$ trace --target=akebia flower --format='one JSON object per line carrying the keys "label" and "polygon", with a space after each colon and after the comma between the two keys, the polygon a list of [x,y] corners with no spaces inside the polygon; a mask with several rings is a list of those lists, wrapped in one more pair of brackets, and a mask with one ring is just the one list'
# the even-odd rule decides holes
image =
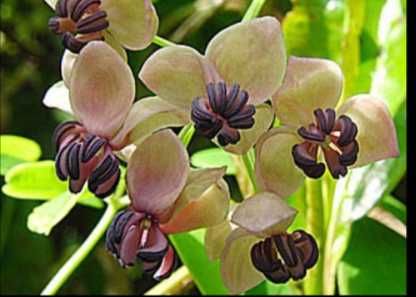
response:
{"label": "akebia flower", "polygon": [[[284,283],[290,280],[299,280],[307,276],[307,270],[312,269],[319,257],[318,245],[312,235],[303,230],[287,231],[296,216],[297,211],[289,206],[285,201],[273,193],[261,192],[245,200],[235,208],[231,216],[231,223],[234,228],[225,228],[226,222],[222,224],[222,229],[215,230],[217,238],[210,234],[206,244],[211,247],[211,260],[220,257],[221,273],[224,284],[232,294],[237,294],[245,291],[255,286],[266,278],[275,283]],[[219,238],[221,231],[228,235],[223,239]],[[210,232],[219,227],[213,227]],[[215,251],[216,247],[220,252]]]}
{"label": "akebia flower", "polygon": [[221,179],[225,173],[225,167],[197,170],[190,170],[187,151],[177,136],[169,130],[164,130],[149,137],[136,148],[129,161],[127,169],[127,189],[131,202],[131,206],[117,215],[107,232],[106,241],[107,248],[119,261],[122,266],[130,266],[141,260],[143,264],[144,271],[151,274],[157,279],[165,277],[172,271],[175,263],[173,250],[168,241],[166,234],[189,231],[194,229],[211,226],[221,223],[225,219],[228,212],[229,200],[229,193],[227,184]]}
{"label": "akebia flower", "polygon": [[290,57],[288,63],[286,74],[283,84],[272,97],[276,115],[280,120],[281,127],[271,129],[260,138],[256,145],[256,173],[259,186],[264,190],[274,192],[285,198],[295,191],[301,183],[305,175],[312,178],[319,178],[328,169],[333,178],[339,178],[346,175],[350,167],[362,166],[380,160],[398,156],[399,152],[394,124],[387,108],[383,101],[368,94],[357,95],[347,99],[341,106],[336,107],[341,95],[343,83],[343,76],[341,70],[337,64],[329,60],[313,58]]}
{"label": "akebia flower", "polygon": [[140,79],[144,82],[147,87],[162,99],[182,109],[188,113],[198,133],[216,141],[227,150],[236,153],[245,153],[256,141],[261,134],[268,129],[272,122],[274,115],[269,105],[263,103],[273,95],[282,83],[286,67],[286,56],[284,43],[279,23],[274,17],[264,17],[240,23],[231,26],[218,33],[209,43],[204,56],[188,46],[171,46],[157,50],[144,64],[139,74]]}
{"label": "akebia flower", "polygon": [[[154,132],[166,126],[183,125],[188,117],[171,105],[155,97],[145,98],[133,104],[135,93],[135,83],[131,70],[121,57],[112,48],[102,41],[93,41],[83,48],[74,66],[69,93],[70,108],[76,120],[60,124],[56,129],[53,138],[57,148],[56,163],[56,172],[59,178],[63,180],[69,179],[69,190],[74,193],[80,192],[87,181],[89,189],[99,197],[105,197],[113,191],[120,177],[119,162],[114,153],[133,143],[139,143]],[[67,104],[64,99],[58,96],[51,101],[58,102],[54,106],[67,108]]]}
{"label": "akebia flower", "polygon": [[158,25],[158,17],[151,1],[147,0],[62,0],[55,1],[50,0],[45,1],[54,9],[57,15],[49,19],[49,27],[53,32],[62,36],[64,47],[74,53],[78,53],[89,42],[95,40],[104,40],[122,53],[123,47],[132,50],[138,50],[147,47],[151,42],[157,31]]}

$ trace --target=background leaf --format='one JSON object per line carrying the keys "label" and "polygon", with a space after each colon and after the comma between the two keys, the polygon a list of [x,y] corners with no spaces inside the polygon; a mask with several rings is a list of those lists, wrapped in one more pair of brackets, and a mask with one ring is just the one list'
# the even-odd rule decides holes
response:
{"label": "background leaf", "polygon": [[182,261],[188,268],[196,285],[202,294],[227,294],[228,290],[225,288],[221,278],[219,260],[213,261],[209,260],[206,254],[204,244],[204,239],[205,229],[199,229],[186,233],[182,233],[171,235],[169,237]]}
{"label": "background leaf", "polygon": [[[3,193],[11,197],[19,199],[25,199],[46,200],[54,198],[66,192],[68,187],[67,183],[58,179],[56,175],[54,161],[48,160],[43,161],[31,162],[18,165],[9,170],[5,177],[6,184],[2,188]],[[83,205],[97,208],[101,208],[105,205],[101,200],[88,191],[84,191],[82,195],[79,197],[78,202]]]}
{"label": "background leaf", "polygon": [[75,206],[80,195],[76,195],[66,192],[57,197],[46,202],[34,208],[30,215],[29,213],[27,223],[27,227],[33,232],[41,234],[48,236],[53,227],[61,221],[71,210]]}
{"label": "background leaf", "polygon": [[0,174],[5,175],[8,170],[19,163],[38,160],[41,155],[41,149],[39,145],[34,141],[30,139],[19,136],[13,135],[0,135]]}
{"label": "background leaf", "polygon": [[350,245],[338,267],[338,281],[339,291],[341,295],[360,294],[406,294],[406,239],[370,218],[363,218],[353,224]]}
{"label": "background leaf", "polygon": [[211,148],[202,150],[197,152],[192,155],[191,160],[191,164],[196,167],[201,168],[211,168],[218,167],[227,166],[226,174],[231,175],[236,174],[236,167],[233,161],[231,154],[221,149],[216,147],[217,148]]}

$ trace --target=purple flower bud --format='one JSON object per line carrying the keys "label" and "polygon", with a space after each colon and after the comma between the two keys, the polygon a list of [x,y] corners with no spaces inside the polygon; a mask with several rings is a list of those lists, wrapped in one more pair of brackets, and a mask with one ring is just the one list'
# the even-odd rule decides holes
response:
{"label": "purple flower bud", "polygon": [[275,283],[285,283],[291,278],[294,280],[302,279],[306,274],[307,270],[315,265],[318,259],[319,253],[316,242],[311,235],[302,230],[297,230],[290,234],[280,234],[269,237],[264,240],[257,243],[251,248],[251,259],[255,268],[260,271],[271,281]]}
{"label": "purple flower bud", "polygon": [[356,124],[346,115],[341,115],[337,120],[335,111],[329,108],[324,111],[318,107],[314,112],[316,123],[312,123],[306,128],[301,126],[298,130],[298,134],[305,140],[303,143],[294,145],[292,149],[292,154],[295,164],[308,176],[314,178],[318,178],[323,175],[325,168],[325,164],[317,162],[318,149],[321,148],[327,165],[333,177],[338,178],[347,174],[347,166],[353,165],[357,159],[359,148],[358,143],[355,139],[357,135],[358,131]]}
{"label": "purple flower bud", "polygon": [[215,83],[209,83],[206,88],[207,92],[207,98],[198,97],[193,100],[192,106],[191,117],[195,124],[196,130],[201,134],[209,138],[213,138],[217,135],[219,143],[223,146],[230,144],[236,144],[240,139],[240,134],[237,129],[250,129],[254,124],[254,115],[256,111],[254,105],[247,105],[249,97],[248,93],[240,88],[238,84],[233,85],[227,90],[226,82],[221,82]]}
{"label": "purple flower bud", "polygon": [[57,3],[55,8],[57,16],[52,17],[49,21],[48,26],[55,34],[63,34],[63,45],[68,49],[74,53],[79,53],[82,48],[90,41],[95,40],[103,40],[103,36],[102,32],[109,27],[109,23],[107,19],[107,12],[100,10],[101,0],[59,0]]}
{"label": "purple flower bud", "polygon": [[132,266],[141,260],[144,272],[148,274],[152,274],[155,279],[159,280],[170,275],[172,271],[176,268],[177,262],[174,252],[163,232],[159,228],[158,222],[149,215],[128,209],[118,213],[107,231],[106,238],[106,247],[118,260],[122,267]]}

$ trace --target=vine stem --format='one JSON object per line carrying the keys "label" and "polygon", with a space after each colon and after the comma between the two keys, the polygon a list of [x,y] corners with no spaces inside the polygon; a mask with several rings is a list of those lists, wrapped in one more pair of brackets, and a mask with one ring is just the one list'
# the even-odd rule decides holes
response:
{"label": "vine stem", "polygon": [[244,16],[242,19],[242,21],[248,21],[256,17],[259,13],[266,0],[253,0],[251,3]]}
{"label": "vine stem", "polygon": [[54,276],[41,293],[41,295],[53,295],[57,292],[83,260],[84,260],[104,234],[109,226],[119,207],[110,200],[106,209],[103,215],[98,223],[88,237],[82,244],[78,249],[70,258],[60,269]]}
{"label": "vine stem", "polygon": [[254,174],[254,164],[253,149],[251,148],[248,152],[242,155],[242,159],[244,164],[249,178],[253,187],[254,193],[257,193],[258,188],[257,187],[256,178]]}
{"label": "vine stem", "polygon": [[161,47],[173,46],[176,44],[166,39],[156,35],[153,39],[152,42],[153,43],[160,46]]}
{"label": "vine stem", "polygon": [[320,252],[318,262],[314,268],[310,271],[308,276],[304,282],[304,291],[305,295],[309,295],[322,294],[324,281],[323,277],[324,269],[325,234],[324,211],[324,200],[322,196],[322,185],[320,180],[315,180],[307,178],[305,183],[306,189],[307,214],[306,219],[307,230],[312,233],[317,242]]}
{"label": "vine stem", "polygon": [[181,129],[178,135],[185,147],[189,147],[188,146],[195,132],[195,129],[192,123],[188,124]]}

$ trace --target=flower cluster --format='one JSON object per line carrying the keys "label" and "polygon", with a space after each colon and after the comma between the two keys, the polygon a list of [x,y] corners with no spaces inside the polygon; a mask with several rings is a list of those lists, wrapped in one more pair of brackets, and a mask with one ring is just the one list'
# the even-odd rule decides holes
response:
{"label": "flower cluster", "polygon": [[[113,193],[120,179],[120,158],[127,162],[126,180],[130,206],[117,214],[107,232],[106,247],[124,267],[141,262],[144,270],[156,279],[166,278],[175,268],[176,258],[167,235],[207,227],[206,240],[207,253],[211,259],[220,258],[224,284],[234,293],[240,293],[256,285],[265,278],[276,283],[302,279],[319,259],[319,247],[313,235],[304,230],[288,232],[297,212],[283,200],[299,188],[305,175],[311,178],[320,178],[327,168],[334,179],[345,176],[351,168],[398,155],[397,142],[393,122],[383,101],[366,94],[354,96],[338,107],[343,85],[342,72],[337,64],[329,60],[287,56],[279,22],[273,17],[263,17],[233,25],[221,31],[209,42],[204,56],[189,46],[173,45],[158,50],[146,60],[138,75],[141,80],[156,96],[143,98],[135,102],[135,79],[126,61],[125,49],[136,50],[148,47],[157,32],[158,18],[150,0],[48,0],[57,14],[48,21],[50,29],[61,36],[66,50],[62,63],[64,96],[60,97],[51,89],[45,98],[45,104],[71,112],[75,119],[61,124],[56,128],[53,138],[57,148],[56,173],[60,179],[69,181],[69,191],[79,193],[85,186],[98,197],[107,197]],[[197,133],[210,139],[223,149],[236,154],[244,154],[254,147],[256,153],[255,174],[260,190],[230,210],[229,205],[230,196],[227,184],[224,180],[225,168],[190,169],[187,151],[179,137],[167,128],[184,126],[191,123]],[[272,128],[275,118],[279,118],[280,126]]]}

